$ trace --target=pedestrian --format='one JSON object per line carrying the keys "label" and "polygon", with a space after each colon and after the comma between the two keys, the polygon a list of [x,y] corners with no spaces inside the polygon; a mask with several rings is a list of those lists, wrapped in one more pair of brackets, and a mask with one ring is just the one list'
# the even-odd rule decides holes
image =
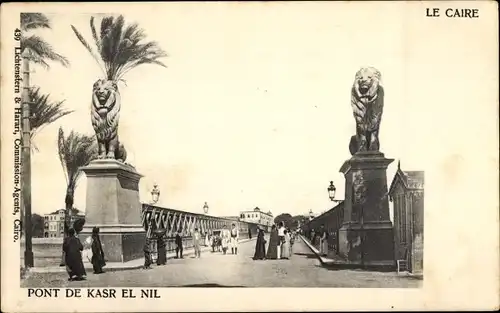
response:
{"label": "pedestrian", "polygon": [[[251,239],[252,239],[251,230],[250,226],[248,226],[248,238]],[[259,233],[259,228],[258,231]]]}
{"label": "pedestrian", "polygon": [[277,258],[280,259],[281,257],[282,251],[282,246],[284,242],[285,238],[283,237],[285,236],[284,232],[285,230],[283,221],[279,223],[278,232],[278,236],[279,238],[277,252]]}
{"label": "pedestrian", "polygon": [[201,250],[200,246],[201,242],[201,235],[198,230],[198,228],[195,228],[193,235],[193,244],[195,255],[195,257],[201,258]]}
{"label": "pedestrian", "polygon": [[264,230],[259,227],[257,231],[258,231],[256,244],[255,251],[253,259],[256,260],[261,260],[265,259],[266,255],[266,249],[265,247],[266,241],[264,237]]}
{"label": "pedestrian", "polygon": [[209,234],[207,231],[205,234],[205,246],[208,247],[210,245]]}
{"label": "pedestrian", "polygon": [[327,256],[328,252],[328,233],[323,224],[321,227],[320,235],[319,233],[320,239],[320,254],[323,256]]}
{"label": "pedestrian", "polygon": [[175,235],[176,251],[176,258],[179,258],[179,254],[180,252],[180,257],[182,260],[183,256],[183,246],[181,230],[177,230],[176,237]]}
{"label": "pedestrian", "polygon": [[84,267],[82,258],[81,251],[83,251],[83,246],[79,239],[75,236],[76,232],[72,227],[68,232],[68,237],[64,238],[63,245],[63,250],[65,254],[65,263],[67,272],[69,276],[69,281],[76,280],[84,280],[86,275],[85,267]]}
{"label": "pedestrian", "polygon": [[315,244],[316,238],[315,230],[313,228],[311,231],[311,238],[310,236],[311,243],[314,247]]}
{"label": "pedestrian", "polygon": [[276,226],[277,225],[272,225],[269,242],[268,248],[266,256],[266,259],[277,259],[278,257],[278,250],[277,250],[279,242],[278,232]]}
{"label": "pedestrian", "polygon": [[232,225],[230,242],[232,254],[237,254],[238,245],[239,237],[239,231],[235,223],[232,224]]}
{"label": "pedestrian", "polygon": [[282,241],[281,258],[284,259],[289,259],[290,257],[290,238],[289,231],[285,229],[284,232],[283,243]]}
{"label": "pedestrian", "polygon": [[151,243],[150,239],[146,237],[146,238],[143,250],[145,259],[144,264],[144,269],[150,269],[151,267],[152,262],[151,249]]}
{"label": "pedestrian", "polygon": [[221,232],[221,243],[222,249],[224,256],[227,252],[228,246],[229,246],[230,238],[230,233],[224,224],[223,229]]}
{"label": "pedestrian", "polygon": [[98,227],[94,227],[92,231],[91,242],[92,257],[91,260],[93,267],[94,274],[99,274],[103,273],[103,268],[106,264],[103,250],[99,235],[99,229]]}
{"label": "pedestrian", "polygon": [[157,232],[157,251],[158,255],[157,260],[157,265],[162,266],[160,265],[165,265],[167,262],[166,244],[165,239],[166,230],[162,231],[164,230]]}

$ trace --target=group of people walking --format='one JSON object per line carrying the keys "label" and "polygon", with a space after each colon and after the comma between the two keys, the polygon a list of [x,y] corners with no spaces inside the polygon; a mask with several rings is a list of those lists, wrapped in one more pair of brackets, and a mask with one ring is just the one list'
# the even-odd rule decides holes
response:
{"label": "group of people walking", "polygon": [[[64,259],[67,272],[69,276],[69,280],[85,280],[87,274],[84,266],[81,252],[84,250],[83,245],[79,239],[75,229],[71,228],[68,232],[68,236],[64,238],[63,245]],[[94,227],[92,231],[92,235],[90,239],[90,243],[92,254],[91,261],[93,268],[94,274],[99,274],[104,273],[103,268],[106,264],[105,257],[99,235],[99,228]]]}
{"label": "group of people walking", "polygon": [[[222,250],[223,254],[227,254],[229,247],[231,250],[231,254],[237,254],[238,252],[239,231],[236,225],[233,222],[231,230],[227,229],[225,225],[220,235]],[[194,254],[195,258],[201,258],[201,250],[202,246],[210,246],[210,238],[208,233],[204,234],[201,233],[198,228],[195,228],[192,235]],[[165,232],[156,232],[157,250],[158,255],[157,260],[157,265],[165,265],[167,261],[166,248]],[[153,263],[151,246],[152,242],[148,237],[146,240],[144,247],[144,256],[145,258],[144,269],[150,269]],[[183,258],[183,246],[182,231],[179,229],[176,234],[175,238],[176,250],[176,258]]]}
{"label": "group of people walking", "polygon": [[255,260],[274,259],[287,259],[291,258],[292,252],[293,244],[295,240],[295,234],[290,231],[290,229],[285,228],[282,221],[278,226],[274,225],[272,226],[266,254],[266,243],[264,230],[260,228],[258,233],[255,251],[253,259]]}
{"label": "group of people walking", "polygon": [[327,256],[329,248],[328,247],[328,242],[329,236],[328,232],[325,228],[323,224],[318,232],[317,232],[313,229],[310,230],[309,238],[313,246],[319,246],[319,251],[322,256]]}
{"label": "group of people walking", "polygon": [[215,253],[215,248],[219,249],[217,250],[222,249],[222,254],[226,255],[230,247],[231,250],[231,254],[235,255],[238,253],[239,231],[235,224],[233,223],[230,231],[227,227],[223,225],[223,228],[218,236],[214,236],[212,241],[213,245],[213,250]]}

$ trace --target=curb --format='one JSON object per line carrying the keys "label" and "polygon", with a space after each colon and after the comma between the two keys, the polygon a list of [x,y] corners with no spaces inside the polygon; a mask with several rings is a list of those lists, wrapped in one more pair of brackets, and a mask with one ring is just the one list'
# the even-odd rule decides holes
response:
{"label": "curb", "polygon": [[[66,268],[63,266],[53,266],[49,267],[34,267],[30,268],[26,271],[25,278],[26,278],[32,273],[66,273]],[[104,267],[105,272],[113,272],[131,270],[140,269],[144,267],[144,258],[133,260],[127,262],[134,262],[138,260],[142,261],[138,264],[129,265],[123,264],[119,265],[115,267]],[[187,251],[183,253],[183,256],[187,256],[194,255],[194,249],[190,247]],[[86,271],[88,270],[92,271],[93,269],[92,264],[84,261],[84,266]],[[239,241],[239,244],[248,242],[254,240],[255,238],[250,239],[244,239]],[[202,252],[211,250],[211,246],[205,247],[200,248]],[[175,252],[169,256],[167,252],[167,260],[171,259],[175,259]],[[155,266],[155,263],[151,264]]]}
{"label": "curb", "polygon": [[[354,270],[359,269],[367,271],[386,272],[395,272],[395,271],[393,266],[389,266],[365,265],[365,266],[358,264],[352,264],[344,262],[339,262],[331,259],[327,259],[333,261],[329,261],[325,258],[319,254],[319,250],[314,247],[307,239],[300,235],[302,240],[304,241],[309,248],[316,256],[320,262],[323,266],[340,270],[345,270],[349,269]],[[413,277],[416,278],[418,277]]]}

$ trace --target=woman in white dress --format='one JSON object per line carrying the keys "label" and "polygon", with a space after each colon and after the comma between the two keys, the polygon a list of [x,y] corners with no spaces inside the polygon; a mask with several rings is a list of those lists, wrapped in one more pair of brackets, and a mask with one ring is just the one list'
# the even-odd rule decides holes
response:
{"label": "woman in white dress", "polygon": [[205,245],[207,248],[210,244],[208,231],[207,233],[206,231],[205,236]]}
{"label": "woman in white dress", "polygon": [[284,259],[288,259],[291,257],[290,248],[290,234],[288,230],[284,230],[284,241],[281,248],[281,258]]}
{"label": "woman in white dress", "polygon": [[224,255],[225,253],[226,255],[230,240],[230,233],[228,229],[224,226],[222,231],[221,232],[221,244],[223,252]]}

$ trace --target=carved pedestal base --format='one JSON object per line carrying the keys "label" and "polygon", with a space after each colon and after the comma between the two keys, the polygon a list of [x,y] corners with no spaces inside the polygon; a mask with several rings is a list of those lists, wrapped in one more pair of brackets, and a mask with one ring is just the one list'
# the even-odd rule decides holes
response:
{"label": "carved pedestal base", "polygon": [[145,240],[145,232],[141,223],[141,214],[142,206],[139,200],[138,184],[141,176],[133,167],[121,163],[115,160],[97,160],[92,162],[86,167],[82,168],[87,177],[86,214],[86,222],[80,236],[82,241],[91,235],[92,227],[100,227],[100,235],[106,259],[111,262],[125,262],[143,256],[143,247]]}
{"label": "carved pedestal base", "polygon": [[339,232],[339,254],[345,258],[348,263],[369,266],[391,266],[395,265],[394,256],[394,247],[392,223],[389,217],[389,207],[387,195],[387,183],[386,168],[394,159],[386,159],[381,152],[364,152],[355,154],[352,158],[345,162],[340,171],[344,173],[346,181],[344,208],[344,222]]}

